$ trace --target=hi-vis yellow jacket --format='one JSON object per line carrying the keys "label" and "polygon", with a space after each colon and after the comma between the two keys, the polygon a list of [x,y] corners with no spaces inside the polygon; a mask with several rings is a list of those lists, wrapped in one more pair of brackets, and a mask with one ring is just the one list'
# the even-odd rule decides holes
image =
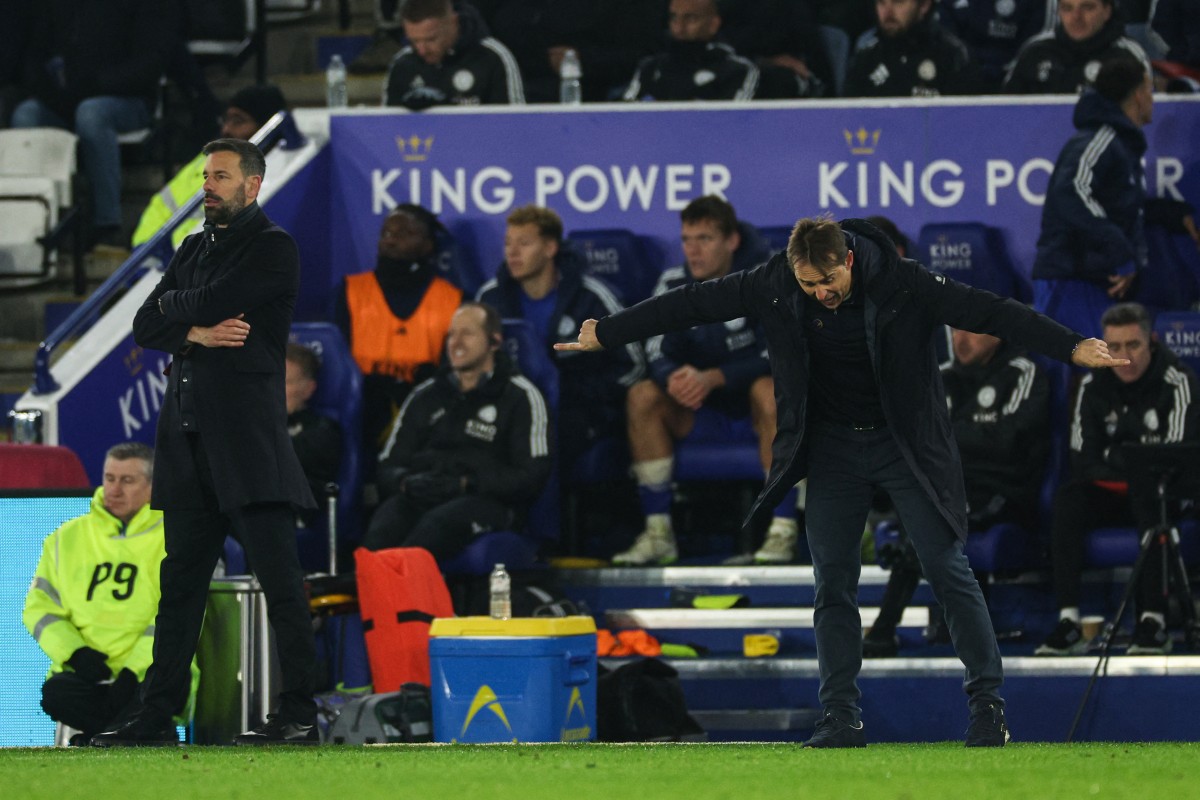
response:
{"label": "hi-vis yellow jacket", "polygon": [[[203,187],[203,170],[206,157],[201,153],[184,167],[163,187],[151,199],[141,216],[132,238],[132,245],[136,247],[151,238],[170,218],[175,212]],[[191,220],[180,224],[172,235],[173,246],[177,249],[184,238],[195,230],[196,225],[203,221],[203,208],[199,207]]]}
{"label": "hi-vis yellow jacket", "polygon": [[45,539],[42,554],[26,599],[22,621],[51,661],[51,673],[62,672],[64,663],[78,647],[87,646],[108,654],[108,665],[114,676],[127,667],[142,680],[152,659],[154,624],[160,595],[159,566],[165,555],[162,512],[144,505],[126,526],[103,506],[103,486],[94,493],[90,513],[68,521]]}

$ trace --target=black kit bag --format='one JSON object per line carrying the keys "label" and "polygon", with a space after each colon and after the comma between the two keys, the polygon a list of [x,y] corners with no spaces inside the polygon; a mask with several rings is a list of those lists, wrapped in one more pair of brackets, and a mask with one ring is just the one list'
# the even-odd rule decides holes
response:
{"label": "black kit bag", "polygon": [[399,691],[366,695],[346,704],[331,726],[330,741],[335,744],[418,743],[432,741],[432,712],[430,688],[422,684],[409,682],[402,685]]}
{"label": "black kit bag", "polygon": [[704,729],[689,715],[676,669],[657,659],[645,658],[621,666],[614,670],[601,669],[597,686],[597,740],[606,742],[707,741]]}

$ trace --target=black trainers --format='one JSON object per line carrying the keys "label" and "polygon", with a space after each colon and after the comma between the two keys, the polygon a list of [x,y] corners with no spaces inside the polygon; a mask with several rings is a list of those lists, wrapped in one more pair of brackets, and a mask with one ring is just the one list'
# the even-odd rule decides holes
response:
{"label": "black trainers", "polygon": [[838,719],[830,714],[826,713],[823,719],[817,724],[813,736],[800,746],[807,748],[862,748],[867,746],[864,733],[864,727],[861,721],[855,726]]}
{"label": "black trainers", "polygon": [[990,704],[972,710],[966,736],[965,747],[1003,747],[1010,739],[1010,734],[1002,708]]}
{"label": "black trainers", "polygon": [[898,656],[899,646],[899,637],[894,634],[889,635],[877,633],[873,629],[864,634],[863,645],[863,657],[868,659],[875,658],[891,658]]}
{"label": "black trainers", "polygon": [[233,740],[233,745],[280,745],[284,744],[305,745],[319,745],[319,730],[315,724],[303,724],[282,720],[278,715],[270,714],[266,722],[258,727],[238,735]]}
{"label": "black trainers", "polygon": [[1134,631],[1131,643],[1126,652],[1127,655],[1165,655],[1171,651],[1173,643],[1164,626],[1159,623],[1156,619],[1148,617],[1140,620]]}
{"label": "black trainers", "polygon": [[1035,655],[1043,656],[1048,655],[1059,656],[1080,654],[1086,651],[1087,643],[1084,639],[1081,626],[1076,622],[1064,618],[1059,621],[1058,625],[1042,645],[1034,651]]}

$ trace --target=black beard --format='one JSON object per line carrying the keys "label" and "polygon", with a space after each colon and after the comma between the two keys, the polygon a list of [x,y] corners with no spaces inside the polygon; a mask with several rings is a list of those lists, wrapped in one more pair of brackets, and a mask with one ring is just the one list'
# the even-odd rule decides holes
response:
{"label": "black beard", "polygon": [[228,225],[237,214],[245,208],[247,204],[244,190],[240,188],[232,199],[224,200],[216,207],[204,207],[204,213],[206,221],[217,225]]}

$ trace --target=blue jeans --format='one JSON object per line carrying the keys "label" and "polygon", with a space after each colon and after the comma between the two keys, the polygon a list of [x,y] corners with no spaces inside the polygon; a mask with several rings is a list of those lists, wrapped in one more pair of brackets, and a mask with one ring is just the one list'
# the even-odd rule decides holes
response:
{"label": "blue jeans", "polygon": [[[141,98],[116,96],[99,96],[86,99],[76,108],[74,130],[81,143],[82,165],[92,187],[93,207],[93,224],[97,227],[119,226],[122,221],[120,197],[121,193],[121,170],[117,135],[149,127],[151,118],[145,102]],[[65,120],[35,98],[19,103],[13,112],[12,128],[49,127],[71,129]]]}
{"label": "blue jeans", "polygon": [[820,700],[825,711],[850,724],[858,723],[861,713],[858,703],[861,696],[856,680],[862,664],[862,625],[856,600],[861,569],[860,543],[874,488],[887,491],[917,552],[922,570],[945,614],[955,651],[966,667],[964,686],[971,708],[992,704],[1004,706],[998,692],[1003,680],[1002,661],[986,604],[976,579],[963,552],[963,543],[923,489],[887,427],[863,432],[837,425],[814,423],[808,431],[809,461],[806,518],[807,536],[813,559],[816,590],[814,621],[820,676]]}

